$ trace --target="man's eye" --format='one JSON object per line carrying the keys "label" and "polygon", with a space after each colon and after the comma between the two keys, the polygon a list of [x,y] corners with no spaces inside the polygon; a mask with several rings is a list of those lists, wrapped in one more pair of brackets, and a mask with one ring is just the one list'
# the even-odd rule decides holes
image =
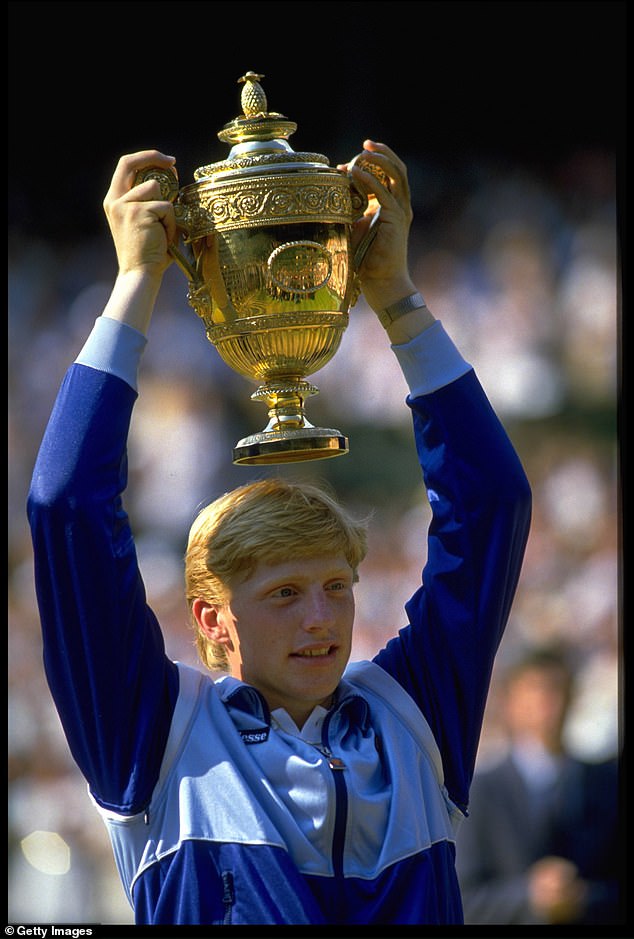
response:
{"label": "man's eye", "polygon": [[284,586],[286,587],[281,587],[274,591],[273,596],[281,598],[288,598],[293,596],[295,592],[293,588],[289,586]]}

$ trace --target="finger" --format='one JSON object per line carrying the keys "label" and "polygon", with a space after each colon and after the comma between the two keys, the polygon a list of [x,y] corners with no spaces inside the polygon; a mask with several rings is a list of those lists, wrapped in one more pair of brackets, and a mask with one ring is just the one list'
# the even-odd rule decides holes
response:
{"label": "finger", "polygon": [[374,196],[385,209],[394,204],[386,195],[393,194],[403,208],[410,203],[410,193],[406,165],[386,145],[367,140],[363,142],[366,148],[351,161],[338,167],[345,170],[361,191],[369,197]]}
{"label": "finger", "polygon": [[385,144],[368,139],[363,142],[364,149],[369,152],[376,154],[380,157],[385,157],[395,165],[401,177],[407,180],[407,168],[405,164],[391,148]]}
{"label": "finger", "polygon": [[[171,202],[162,200],[138,200],[143,202],[143,215],[138,218],[144,218],[149,221],[157,221],[162,225],[166,232],[167,238],[169,244],[174,243],[177,239],[177,229],[174,208]],[[127,196],[123,196],[120,202],[127,202]],[[156,181],[152,181],[153,184],[158,185]]]}
{"label": "finger", "polygon": [[178,239],[177,226],[173,206],[171,203],[167,203],[164,213],[160,208],[156,210],[160,221],[165,229],[168,246],[176,243]]}
{"label": "finger", "polygon": [[363,166],[356,165],[350,165],[349,173],[356,187],[368,197],[368,204],[365,214],[374,214],[379,206],[386,209],[396,204],[395,197],[391,189],[391,181],[386,178],[384,182]]}
{"label": "finger", "polygon": [[175,165],[176,159],[157,150],[145,150],[122,156],[117,163],[106,198],[108,200],[117,199],[129,191],[132,187],[137,172],[145,167],[154,166],[161,168],[169,168]]}
{"label": "finger", "polygon": [[162,192],[160,179],[150,178],[141,182],[135,184],[121,195],[118,201],[125,202],[154,202],[161,203],[165,202],[171,204],[171,200],[165,199]]}
{"label": "finger", "polygon": [[409,200],[410,193],[407,168],[404,162],[386,145],[376,143],[370,140],[365,140],[364,145],[363,157],[361,161],[362,169],[364,163],[374,167],[378,177],[382,182],[382,176],[387,176],[390,182],[387,188]]}

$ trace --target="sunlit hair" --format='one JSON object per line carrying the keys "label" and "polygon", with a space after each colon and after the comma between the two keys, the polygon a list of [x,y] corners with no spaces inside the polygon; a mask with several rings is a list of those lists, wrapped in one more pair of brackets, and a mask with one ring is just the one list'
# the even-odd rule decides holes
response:
{"label": "sunlit hair", "polygon": [[[244,485],[225,494],[201,510],[191,527],[185,557],[185,577],[186,597],[190,615],[194,599],[201,597],[210,604],[225,604],[229,599],[231,588],[248,578],[259,562],[274,564],[298,558],[342,554],[350,564],[355,581],[367,548],[367,522],[356,519],[331,495],[322,488],[303,482],[293,482],[280,478],[268,478]],[[192,624],[196,630],[196,646],[201,660],[208,668],[229,671],[229,666],[224,646],[203,635],[192,615]]]}

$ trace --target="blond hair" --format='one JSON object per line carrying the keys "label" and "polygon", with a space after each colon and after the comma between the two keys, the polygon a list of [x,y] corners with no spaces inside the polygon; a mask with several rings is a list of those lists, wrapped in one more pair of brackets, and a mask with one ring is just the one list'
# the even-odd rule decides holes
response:
{"label": "blond hair", "polygon": [[[185,557],[185,577],[186,597],[190,615],[194,600],[200,597],[210,604],[225,604],[229,598],[230,588],[248,577],[260,562],[274,564],[298,557],[304,558],[327,554],[344,554],[356,580],[359,565],[365,556],[367,548],[367,522],[356,519],[325,489],[306,482],[292,482],[282,478],[268,478],[241,486],[221,496],[200,511],[191,527]],[[196,644],[200,660],[210,669],[229,670],[225,648],[205,637],[192,615],[192,624],[196,630]]]}

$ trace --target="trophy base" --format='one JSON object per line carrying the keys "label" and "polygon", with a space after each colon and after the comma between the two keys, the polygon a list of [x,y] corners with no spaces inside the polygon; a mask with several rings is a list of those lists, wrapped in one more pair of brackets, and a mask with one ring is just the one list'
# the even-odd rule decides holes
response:
{"label": "trophy base", "polygon": [[233,451],[233,463],[241,465],[255,465],[278,464],[330,458],[348,453],[348,439],[335,429],[314,427],[308,427],[285,430],[265,431],[248,436],[239,441]]}

